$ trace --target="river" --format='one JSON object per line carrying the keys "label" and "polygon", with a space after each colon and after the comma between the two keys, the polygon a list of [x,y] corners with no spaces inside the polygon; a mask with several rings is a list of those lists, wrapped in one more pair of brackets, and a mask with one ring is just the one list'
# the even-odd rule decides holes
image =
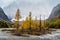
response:
{"label": "river", "polygon": [[58,29],[55,31],[51,32],[51,34],[47,34],[39,36],[34,36],[30,35],[30,37],[26,37],[18,36],[13,36],[8,33],[1,31],[3,29],[0,29],[0,40],[60,40],[60,29]]}

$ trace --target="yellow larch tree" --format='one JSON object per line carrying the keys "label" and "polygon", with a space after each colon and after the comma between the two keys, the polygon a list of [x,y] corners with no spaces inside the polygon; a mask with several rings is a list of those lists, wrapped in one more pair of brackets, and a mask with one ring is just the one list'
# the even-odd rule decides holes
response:
{"label": "yellow larch tree", "polygon": [[27,19],[26,20],[22,22],[22,24],[20,28],[24,28],[26,30],[31,30],[36,29],[36,31],[39,27],[38,21],[36,16],[35,20],[33,19],[32,18],[31,14],[33,13],[29,12],[29,16],[25,18]]}
{"label": "yellow larch tree", "polygon": [[15,16],[14,25],[14,29],[15,27],[18,31],[19,25],[19,20],[21,17],[19,9],[18,8]]}

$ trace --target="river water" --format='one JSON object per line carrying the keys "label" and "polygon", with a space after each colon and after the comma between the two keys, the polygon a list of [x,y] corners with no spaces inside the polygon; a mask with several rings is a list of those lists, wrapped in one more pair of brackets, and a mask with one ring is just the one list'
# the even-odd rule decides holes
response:
{"label": "river water", "polygon": [[51,32],[51,34],[47,34],[39,36],[33,36],[27,37],[17,36],[13,36],[5,32],[2,32],[0,29],[0,40],[60,40],[60,29],[56,29],[58,30]]}

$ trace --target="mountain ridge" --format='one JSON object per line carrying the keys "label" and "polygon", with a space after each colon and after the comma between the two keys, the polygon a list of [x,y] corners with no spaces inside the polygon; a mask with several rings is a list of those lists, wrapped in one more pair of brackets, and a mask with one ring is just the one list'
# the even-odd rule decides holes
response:
{"label": "mountain ridge", "polygon": [[9,18],[8,17],[4,12],[2,8],[0,6],[0,20],[1,20],[5,21],[10,22]]}
{"label": "mountain ridge", "polygon": [[48,19],[52,19],[57,16],[60,16],[60,4],[57,5],[53,8],[51,13]]}

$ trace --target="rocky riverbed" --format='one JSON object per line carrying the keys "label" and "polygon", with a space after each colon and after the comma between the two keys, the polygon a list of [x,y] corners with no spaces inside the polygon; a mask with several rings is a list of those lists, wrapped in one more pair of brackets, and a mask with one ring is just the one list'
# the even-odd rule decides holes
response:
{"label": "rocky riverbed", "polygon": [[56,31],[52,31],[51,34],[47,34],[39,36],[30,35],[30,37],[26,37],[18,36],[14,36],[8,33],[1,31],[3,29],[0,29],[0,40],[60,40],[60,29],[56,29]]}

